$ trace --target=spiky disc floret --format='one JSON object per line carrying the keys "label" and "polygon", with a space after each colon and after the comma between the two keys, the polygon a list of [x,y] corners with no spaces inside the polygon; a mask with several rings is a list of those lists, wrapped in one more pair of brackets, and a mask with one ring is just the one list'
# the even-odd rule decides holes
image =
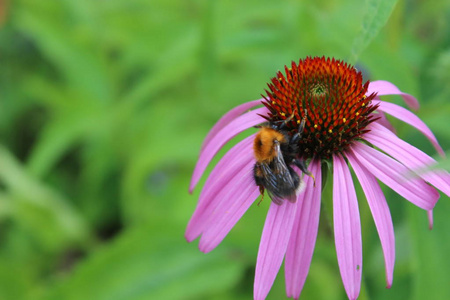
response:
{"label": "spiky disc floret", "polygon": [[277,72],[277,77],[272,79],[268,85],[267,96],[263,102],[270,112],[266,118],[270,121],[284,120],[293,114],[294,116],[287,124],[288,130],[295,134],[306,109],[306,125],[300,142],[299,155],[304,158],[319,157],[327,159],[334,153],[343,152],[354,140],[359,138],[366,130],[366,126],[375,120],[372,113],[378,106],[370,104],[376,93],[366,96],[369,81],[363,83],[362,74],[353,67],[341,61],[322,57],[308,58],[297,63],[293,62],[290,68],[285,67],[285,75],[281,72]]}

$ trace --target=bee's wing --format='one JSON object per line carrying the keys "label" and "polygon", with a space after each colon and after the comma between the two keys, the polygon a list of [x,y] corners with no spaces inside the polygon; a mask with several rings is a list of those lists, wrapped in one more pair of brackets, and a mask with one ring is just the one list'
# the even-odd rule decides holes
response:
{"label": "bee's wing", "polygon": [[295,202],[297,198],[297,195],[294,193],[281,196],[275,195],[271,190],[267,189],[268,193],[272,200],[275,204],[280,205],[282,204],[284,200],[287,200],[292,203],[296,203]]}
{"label": "bee's wing", "polygon": [[265,188],[267,189],[270,196],[275,203],[279,205],[283,202],[283,199],[286,199],[291,202],[295,202],[297,197],[295,192],[296,188],[294,181],[291,175],[290,171],[285,162],[278,143],[275,143],[274,149],[276,152],[276,156],[269,166],[269,164],[261,164],[261,170],[264,176],[265,180]]}

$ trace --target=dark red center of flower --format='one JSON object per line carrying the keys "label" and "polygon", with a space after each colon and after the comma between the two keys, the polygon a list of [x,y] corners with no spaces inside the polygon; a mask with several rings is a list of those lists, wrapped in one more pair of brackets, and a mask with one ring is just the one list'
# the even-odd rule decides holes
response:
{"label": "dark red center of flower", "polygon": [[306,123],[299,146],[299,155],[304,158],[310,158],[315,156],[327,159],[334,153],[342,152],[356,139],[366,132],[366,126],[375,120],[372,112],[378,107],[370,102],[377,94],[366,95],[369,81],[363,83],[362,74],[353,67],[339,60],[314,57],[300,60],[298,64],[292,62],[291,68],[285,67],[285,74],[278,72],[276,78],[272,78],[272,83],[268,84],[270,91],[266,90],[267,95],[263,103],[270,111],[266,119],[273,121],[285,120],[293,115],[292,119],[287,124],[287,128],[294,134],[297,130],[306,111]]}

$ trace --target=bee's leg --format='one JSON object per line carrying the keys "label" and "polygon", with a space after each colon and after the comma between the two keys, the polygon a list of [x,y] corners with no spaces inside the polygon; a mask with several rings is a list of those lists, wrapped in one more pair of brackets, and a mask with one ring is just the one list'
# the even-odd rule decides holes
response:
{"label": "bee's leg", "polygon": [[313,174],[308,170],[303,160],[295,159],[294,158],[293,162],[303,173],[309,176],[313,179],[314,183],[314,188],[315,186],[315,178]]}
{"label": "bee's leg", "polygon": [[263,201],[265,188],[264,187],[264,177],[263,179],[262,173],[260,169],[260,165],[259,163],[255,163],[253,170],[253,174],[256,185],[260,188],[259,189],[261,195],[261,199],[258,203],[258,206]]}
{"label": "bee's leg", "polygon": [[259,206],[262,201],[263,201],[264,197],[264,193],[265,189],[264,186],[260,185],[259,187],[260,195],[261,193],[261,198],[257,205]]}
{"label": "bee's leg", "polygon": [[300,124],[297,132],[292,136],[291,140],[291,144],[298,144],[298,143],[300,140],[305,127],[306,121],[307,110],[305,108],[305,113]]}
{"label": "bee's leg", "polygon": [[286,128],[286,125],[287,121],[285,120],[280,120],[278,121],[274,121],[272,125],[272,128],[276,130],[282,130],[285,126]]}
{"label": "bee's leg", "polygon": [[288,122],[292,120],[292,119],[295,115],[295,109],[294,111],[289,117],[284,120],[281,120],[273,122],[274,124],[273,128],[277,130],[281,130],[285,128]]}
{"label": "bee's leg", "polygon": [[304,117],[303,117],[298,129],[298,134],[301,136],[304,130],[306,122],[306,111],[305,109],[305,113]]}
{"label": "bee's leg", "polygon": [[299,127],[298,132],[295,133],[292,137],[290,141],[290,144],[293,146],[297,146],[300,140],[301,140],[301,136],[305,125],[305,119],[303,119]]}

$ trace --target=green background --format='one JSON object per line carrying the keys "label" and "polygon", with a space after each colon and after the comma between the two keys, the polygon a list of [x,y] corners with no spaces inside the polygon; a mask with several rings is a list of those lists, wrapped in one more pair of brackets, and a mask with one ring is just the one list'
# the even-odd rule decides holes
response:
{"label": "green background", "polygon": [[[449,115],[450,111],[450,11],[448,1],[317,1],[97,0],[0,0],[0,299],[252,299],[254,269],[259,241],[269,201],[253,205],[225,240],[212,253],[204,254],[197,249],[197,241],[189,244],[183,238],[185,227],[195,207],[201,186],[189,196],[188,185],[202,141],[213,124],[228,110],[244,102],[259,98],[271,77],[286,64],[308,56],[329,56],[355,63],[372,80],[388,80],[419,99],[422,108],[416,113],[432,128],[445,151],[450,147]],[[435,228],[429,232],[426,213],[384,187],[393,218],[396,236],[396,262],[393,287],[385,290],[384,264],[377,232],[361,189],[357,183],[362,222],[364,270],[360,299],[450,299],[450,222],[450,204],[445,194],[435,208]],[[337,264],[332,232],[331,211],[323,209],[317,244],[309,275],[301,299],[346,299]],[[400,137],[436,157],[430,143],[412,127],[392,119]],[[285,299],[284,276],[281,271],[267,299]],[[329,184],[323,199],[326,208],[330,204]],[[384,97],[391,102],[402,103],[400,97]]]}

